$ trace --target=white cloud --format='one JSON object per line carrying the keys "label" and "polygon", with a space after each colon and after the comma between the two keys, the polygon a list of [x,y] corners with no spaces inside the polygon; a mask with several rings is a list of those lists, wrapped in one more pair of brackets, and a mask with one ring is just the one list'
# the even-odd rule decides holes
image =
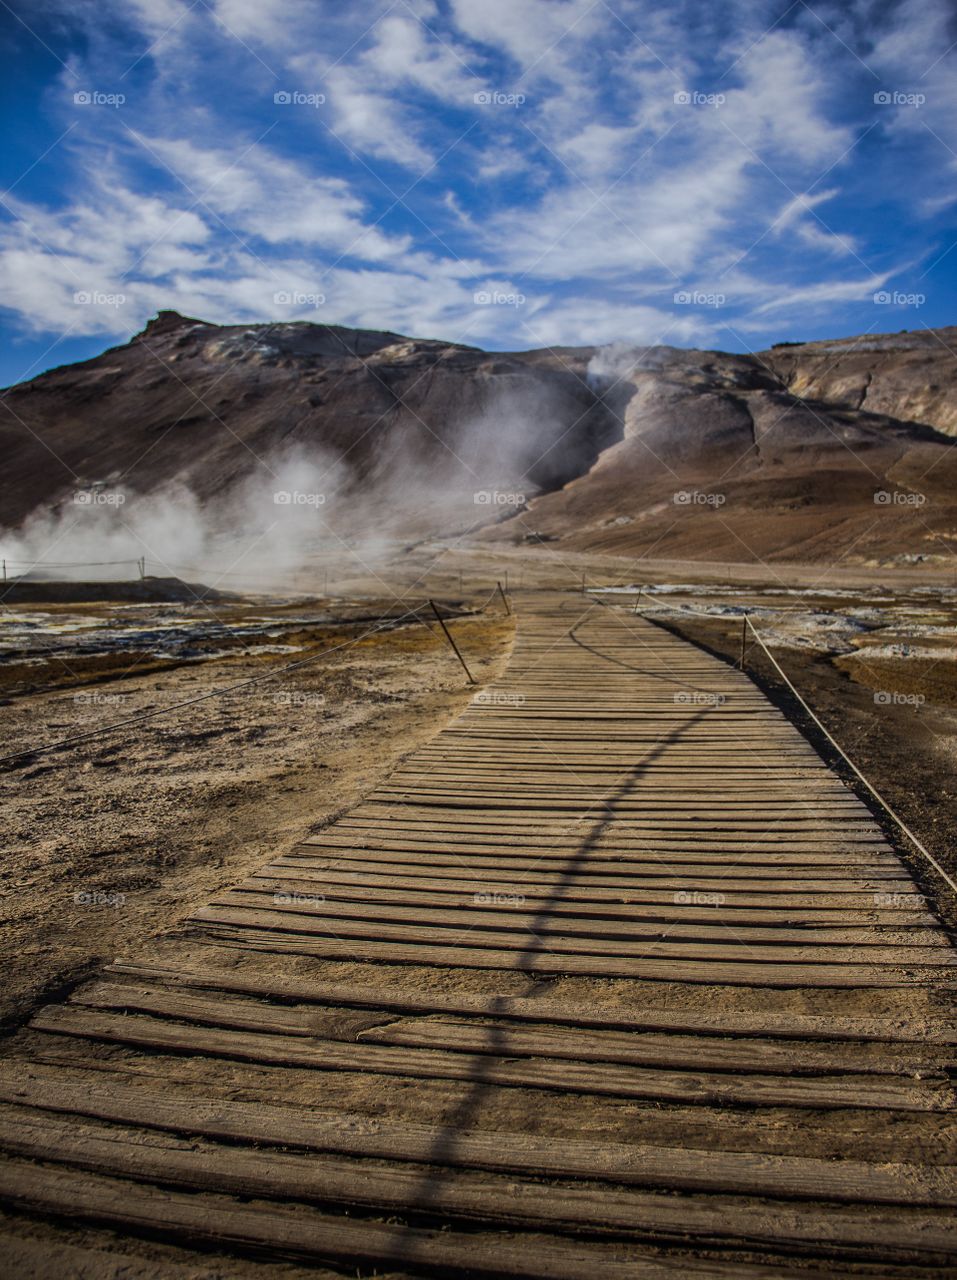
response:
{"label": "white cloud", "polygon": [[666,310],[643,304],[579,295],[553,300],[545,311],[529,318],[520,315],[513,330],[516,346],[529,348],[565,345],[600,345],[620,341],[644,345],[663,343],[679,345],[703,341],[716,331],[716,326],[710,317],[699,314],[674,315]]}
{"label": "white cloud", "polygon": [[373,87],[377,82],[375,77],[340,65],[328,73],[325,79],[329,107],[334,116],[333,131],[350,147],[367,154],[394,162],[423,172],[433,160],[432,152],[415,139],[405,106]]}
{"label": "white cloud", "polygon": [[[726,293],[742,332],[789,306],[803,314],[834,315],[865,300],[888,278],[882,237],[869,234],[891,200],[905,217],[946,217],[957,150],[957,80],[952,76],[946,0],[904,0],[890,8],[863,0],[799,7],[785,18],[765,0],[665,7],[648,0],[620,0],[613,6],[586,0],[376,0],[362,8],[315,0],[45,0],[76,39],[63,50],[73,70],[48,87],[51,138],[72,122],[70,138],[14,192],[15,219],[0,223],[1,302],[16,311],[23,327],[121,333],[158,306],[174,306],[222,321],[289,317],[272,302],[278,289],[324,294],[327,302],[310,318],[518,344],[527,328],[554,342],[630,340],[717,341],[725,316],[672,312],[671,295],[695,284]],[[126,107],[110,115],[72,111],[76,83],[114,90],[135,58]],[[471,297],[482,281],[496,281],[528,296],[522,308],[475,307]],[[74,290],[120,288],[127,294],[126,311],[77,311]],[[871,103],[879,85],[927,95],[920,110],[882,110]],[[273,106],[277,88],[326,94],[321,110]],[[521,107],[481,107],[472,101],[478,88],[525,94]],[[679,88],[722,94],[718,108],[676,104]],[[881,159],[914,175],[896,190],[874,164]],[[63,172],[57,199],[47,199],[53,164]],[[845,45],[856,47],[881,80],[867,72]]]}
{"label": "white cloud", "polygon": [[546,58],[558,55],[559,46],[570,37],[572,44],[584,37],[604,15],[594,12],[600,8],[591,0],[522,0],[521,4],[512,0],[452,0],[452,10],[456,24],[469,38],[502,50],[520,64],[523,73],[533,66],[540,67]]}
{"label": "white cloud", "polygon": [[790,236],[812,249],[836,255],[845,255],[856,253],[856,244],[853,237],[832,231],[814,211],[820,205],[832,200],[840,194],[838,189],[832,188],[815,194],[806,193],[797,195],[786,202],[782,210],[775,219],[771,229],[778,236]]}
{"label": "white cloud", "polygon": [[410,84],[438,98],[466,103],[478,86],[476,75],[470,68],[462,52],[457,51],[453,44],[434,38],[420,22],[397,14],[382,19],[373,29],[374,45],[359,56],[358,63],[381,83],[394,87]]}
{"label": "white cloud", "polygon": [[245,154],[199,146],[189,141],[151,138],[147,145],[206,207],[216,212],[236,234],[260,237],[271,245],[292,242],[317,245],[374,262],[408,253],[412,247],[408,237],[390,237],[363,220],[364,204],[341,179],[315,177],[305,168],[255,147]]}
{"label": "white cloud", "polygon": [[854,280],[831,280],[802,286],[782,285],[774,291],[773,296],[756,308],[759,315],[782,309],[819,308],[836,303],[851,302],[872,302],[874,293],[882,288],[896,272],[886,271]]}

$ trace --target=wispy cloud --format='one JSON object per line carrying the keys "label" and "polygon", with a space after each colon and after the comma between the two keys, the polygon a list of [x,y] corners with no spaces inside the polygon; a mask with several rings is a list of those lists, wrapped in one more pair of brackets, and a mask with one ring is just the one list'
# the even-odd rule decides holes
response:
{"label": "wispy cloud", "polygon": [[[311,0],[48,0],[5,37],[25,123],[6,157],[0,220],[0,294],[8,337],[39,334],[33,354],[60,334],[126,337],[160,306],[175,306],[220,321],[307,317],[446,335],[501,346],[621,340],[721,343],[732,329],[773,338],[781,315],[810,334],[871,327],[874,290],[931,269],[922,321],[953,319],[952,182],[957,160],[957,34],[947,0],[779,5],[738,1],[720,9],[700,0],[669,10],[645,0],[450,0],[378,0],[361,8]],[[123,297],[122,304],[77,302],[86,293]]]}

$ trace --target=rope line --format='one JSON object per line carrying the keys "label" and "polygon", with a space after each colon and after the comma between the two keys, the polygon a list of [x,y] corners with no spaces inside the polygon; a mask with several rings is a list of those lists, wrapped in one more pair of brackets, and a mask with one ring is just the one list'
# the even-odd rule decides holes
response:
{"label": "rope line", "polygon": [[[169,705],[151,712],[128,718],[97,729],[74,735],[0,757],[0,764],[48,753],[61,748],[108,734],[127,727],[155,719],[169,713],[267,680],[276,678],[335,652],[352,646],[380,631],[412,619],[429,627],[421,612],[421,605],[394,617],[390,617],[349,640],[329,648],[324,648],[306,657],[287,664],[280,668]],[[485,610],[496,592],[496,587],[483,605],[476,610],[450,615],[461,617],[477,616]],[[348,625],[348,619],[340,619],[341,623]]]}
{"label": "rope line", "polygon": [[797,700],[841,757],[867,789],[912,843],[925,857],[949,886],[957,895],[957,883],[940,864],[876,788],[850,758],[800,694],[773,655],[746,613],[745,620],[753,635],[776,670]]}

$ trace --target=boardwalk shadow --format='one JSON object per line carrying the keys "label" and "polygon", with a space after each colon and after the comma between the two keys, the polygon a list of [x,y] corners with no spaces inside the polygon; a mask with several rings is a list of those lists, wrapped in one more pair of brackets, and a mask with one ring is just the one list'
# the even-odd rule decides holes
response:
{"label": "boardwalk shadow", "polygon": [[[562,904],[615,817],[616,804],[630,793],[648,769],[708,715],[704,707],[660,741],[634,766],[629,768],[611,796],[600,800],[601,812],[565,862],[558,879],[528,925],[527,941],[510,971],[529,975],[530,986],[522,995],[535,995],[536,980],[532,975],[561,971],[561,961],[549,963],[549,938],[560,934],[561,922],[555,920],[556,908]],[[485,1045],[470,1056],[467,1091],[447,1118],[423,1162],[432,1165],[408,1200],[409,1211],[418,1214],[440,1214],[442,1207],[442,1186],[446,1174],[442,1166],[455,1165],[460,1133],[474,1128],[489,1095],[497,1086],[491,1077],[498,1058],[509,1055],[508,1026],[488,1026]],[[488,1018],[507,1016],[510,996],[497,996],[488,1003]],[[397,1231],[396,1243],[402,1257],[408,1261],[415,1255],[404,1232]],[[571,630],[566,637],[603,659],[625,665],[577,640]]]}
{"label": "boardwalk shadow", "polygon": [[709,690],[699,689],[688,681],[665,670],[650,671],[643,667],[636,666],[611,655],[607,654],[578,638],[575,632],[584,624],[579,624],[568,633],[572,642],[584,650],[606,662],[624,669],[631,673],[661,680],[666,683],[676,685],[683,689],[698,692],[712,692]]}

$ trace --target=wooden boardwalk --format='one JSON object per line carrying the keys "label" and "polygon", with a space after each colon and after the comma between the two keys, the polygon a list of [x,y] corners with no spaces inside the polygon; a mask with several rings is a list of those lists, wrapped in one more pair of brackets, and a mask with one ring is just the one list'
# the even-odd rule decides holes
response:
{"label": "wooden boardwalk", "polygon": [[373,1273],[537,1277],[945,1276],[957,1261],[952,997],[956,954],[867,810],[746,677],[646,621],[559,594],[523,598],[509,672],[351,812],[191,915],[185,926],[40,1012],[0,1059],[0,1197],[21,1210],[203,1248]]}

